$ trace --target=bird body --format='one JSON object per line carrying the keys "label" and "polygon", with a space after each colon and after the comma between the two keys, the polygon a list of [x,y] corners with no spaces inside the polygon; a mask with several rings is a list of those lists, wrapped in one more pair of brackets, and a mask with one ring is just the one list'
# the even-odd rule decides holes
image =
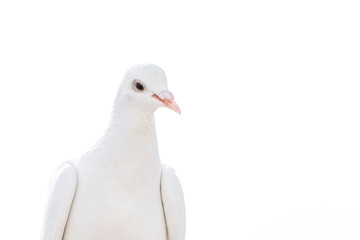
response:
{"label": "bird body", "polygon": [[[153,113],[160,103],[179,111],[177,104],[173,100],[173,95],[167,92],[166,77],[162,70],[154,65],[140,65],[129,70],[125,77],[115,101],[112,119],[106,132],[96,145],[79,159],[64,164],[56,178],[50,199],[44,226],[43,240],[98,240],[102,239],[111,240],[183,240],[185,229],[185,211],[181,186],[174,172],[160,162],[158,150],[155,123]],[[163,95],[168,97],[158,97]]]}

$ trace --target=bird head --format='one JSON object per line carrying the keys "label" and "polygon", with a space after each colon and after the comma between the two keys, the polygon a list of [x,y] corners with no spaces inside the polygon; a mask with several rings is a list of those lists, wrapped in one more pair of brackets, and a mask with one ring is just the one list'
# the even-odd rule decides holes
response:
{"label": "bird head", "polygon": [[129,104],[136,105],[144,110],[155,111],[159,107],[166,107],[173,110],[178,113],[181,114],[180,108],[175,101],[173,94],[168,90],[167,85],[167,79],[165,74],[163,70],[159,67],[155,65],[151,64],[143,64],[141,65],[137,65],[129,69],[125,75],[119,91],[118,97],[125,98]]}

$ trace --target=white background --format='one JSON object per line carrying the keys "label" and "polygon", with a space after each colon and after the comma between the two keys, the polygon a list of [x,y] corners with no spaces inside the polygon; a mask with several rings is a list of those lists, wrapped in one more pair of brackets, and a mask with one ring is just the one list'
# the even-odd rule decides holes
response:
{"label": "white background", "polygon": [[181,117],[166,109],[156,111],[159,145],[162,161],[174,167],[183,185],[187,209],[187,240],[214,239],[360,239],[360,18],[358,1],[95,1],[5,1],[0,2],[0,190],[0,239],[39,239],[41,224],[51,177],[60,163],[81,155],[101,136],[108,122],[113,101],[123,74],[131,66],[138,63],[154,63],[160,65],[167,73],[170,90],[174,93],[183,113]]}

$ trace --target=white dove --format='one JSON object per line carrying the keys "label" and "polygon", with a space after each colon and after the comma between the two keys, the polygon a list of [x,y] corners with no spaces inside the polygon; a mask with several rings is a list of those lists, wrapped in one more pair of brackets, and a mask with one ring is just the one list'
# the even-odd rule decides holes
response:
{"label": "white dove", "polygon": [[185,236],[185,207],[182,189],[179,181],[173,170],[160,162],[157,141],[154,117],[154,111],[161,106],[166,106],[180,114],[180,109],[176,103],[172,94],[167,88],[167,80],[164,71],[156,65],[148,64],[135,66],[126,72],[115,101],[111,120],[107,130],[96,146],[79,159],[64,163],[59,169],[53,184],[53,188],[48,203],[42,234],[42,240],[183,240]]}

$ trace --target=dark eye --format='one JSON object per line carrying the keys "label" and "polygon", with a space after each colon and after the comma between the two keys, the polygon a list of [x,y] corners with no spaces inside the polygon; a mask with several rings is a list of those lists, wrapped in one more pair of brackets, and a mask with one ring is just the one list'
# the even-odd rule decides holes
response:
{"label": "dark eye", "polygon": [[144,84],[139,81],[140,80],[135,80],[133,83],[133,88],[134,86],[135,90],[139,91],[143,91],[145,88]]}
{"label": "dark eye", "polygon": [[140,83],[138,81],[135,85],[137,89],[141,91],[144,90],[144,86]]}

